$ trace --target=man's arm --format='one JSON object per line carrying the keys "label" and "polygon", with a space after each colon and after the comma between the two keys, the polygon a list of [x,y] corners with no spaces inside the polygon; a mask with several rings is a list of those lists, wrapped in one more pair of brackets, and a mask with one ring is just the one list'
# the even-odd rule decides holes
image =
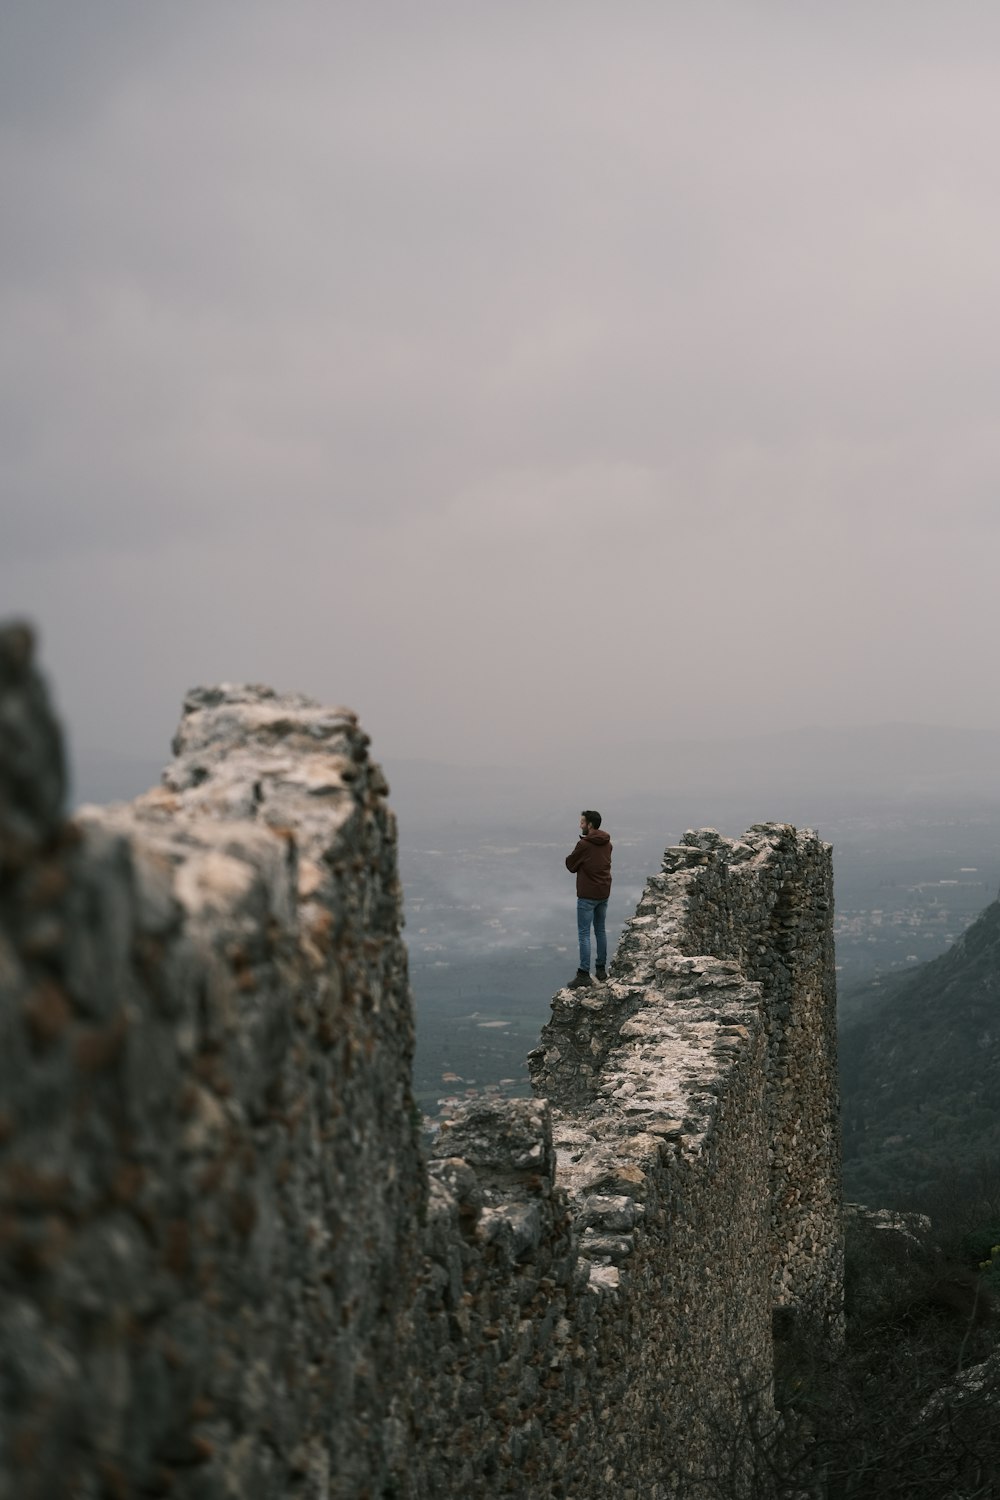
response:
{"label": "man's arm", "polygon": [[571,854],[566,857],[565,864],[567,869],[572,873],[577,872],[581,867],[586,857],[589,847],[585,840],[580,839]]}

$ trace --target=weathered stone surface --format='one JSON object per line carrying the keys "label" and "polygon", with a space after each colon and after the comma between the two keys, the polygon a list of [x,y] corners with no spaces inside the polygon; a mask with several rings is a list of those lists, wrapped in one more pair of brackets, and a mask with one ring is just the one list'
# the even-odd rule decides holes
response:
{"label": "weathered stone surface", "polygon": [[202,688],[189,695],[164,784],[130,805],[63,818],[60,736],[31,663],[30,633],[1,634],[0,761],[0,1495],[25,1500],[151,1494],[190,1500],[641,1496],[717,1494],[721,1471],[738,1497],[747,1399],[769,1407],[772,1309],[783,1306],[824,1339],[838,1337],[840,1269],[829,848],[785,825],[757,825],[735,844],[710,829],[687,835],[651,879],[600,992],[559,992],[531,1068],[542,1099],[467,1104],[440,1132],[429,1164],[422,1159],[410,1086],[412,1024],[388,790],[352,713],[254,687]]}
{"label": "weathered stone surface", "polygon": [[414,1299],[427,1190],[409,1081],[413,1034],[391,812],[354,715],[252,689],[216,689],[190,694],[165,784],[131,805],[62,818],[59,738],[20,635],[0,634],[0,724],[17,728],[0,741],[0,1104],[0,1324],[10,1332],[0,1352],[0,1493],[21,1499],[146,1493],[179,1496],[355,1495],[387,1466],[381,1425],[388,1420],[399,1324]]}
{"label": "weathered stone surface", "polygon": [[[45,688],[34,667],[34,635],[28,624],[17,623],[0,630],[0,875],[12,871],[46,848],[61,830],[65,789],[65,765],[61,733],[49,706]],[[46,878],[39,871],[35,883]]]}

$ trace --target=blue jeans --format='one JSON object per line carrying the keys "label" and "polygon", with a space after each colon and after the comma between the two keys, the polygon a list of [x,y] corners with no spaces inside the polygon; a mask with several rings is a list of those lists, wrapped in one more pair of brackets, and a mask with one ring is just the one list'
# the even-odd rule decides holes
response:
{"label": "blue jeans", "polygon": [[607,953],[607,943],[605,923],[608,901],[577,898],[577,907],[579,950],[579,969],[590,973],[590,928],[593,923],[596,942],[596,965],[601,968],[606,967]]}

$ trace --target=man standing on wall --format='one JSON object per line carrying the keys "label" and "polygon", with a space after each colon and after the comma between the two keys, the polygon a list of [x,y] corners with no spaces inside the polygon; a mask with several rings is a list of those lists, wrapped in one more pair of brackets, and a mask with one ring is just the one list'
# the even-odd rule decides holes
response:
{"label": "man standing on wall", "polygon": [[590,929],[593,924],[596,942],[596,976],[599,981],[606,980],[607,944],[605,921],[612,880],[611,873],[612,844],[609,835],[601,829],[601,814],[593,810],[583,810],[580,820],[580,839],[565,862],[567,869],[576,875],[579,963],[576,975],[567,987],[573,989],[591,985],[590,964]]}

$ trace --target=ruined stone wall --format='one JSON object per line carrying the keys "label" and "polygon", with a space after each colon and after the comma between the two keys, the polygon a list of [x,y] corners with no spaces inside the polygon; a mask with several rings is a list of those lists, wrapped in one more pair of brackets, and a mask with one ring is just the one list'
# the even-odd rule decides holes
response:
{"label": "ruined stone wall", "polygon": [[[421,1494],[660,1498],[705,1495],[738,1497],[750,1460],[747,1423],[758,1412],[771,1427],[771,1305],[767,1247],[767,1152],[763,1104],[763,1042],[753,989],[710,962],[689,971],[691,1000],[704,979],[721,981],[708,1013],[695,1000],[680,1049],[649,995],[616,995],[609,985],[604,1021],[629,1013],[590,1102],[567,1112],[515,1104],[470,1111],[445,1132],[437,1147],[456,1156],[431,1165],[455,1229],[442,1238],[431,1265],[443,1268],[446,1249],[455,1272],[430,1317],[447,1374],[434,1391],[430,1443],[420,1444]],[[684,1053],[685,1067],[672,1086],[663,1087],[661,1064]],[[587,1005],[565,991],[561,1017]],[[559,1050],[551,1029],[536,1068]]]}
{"label": "ruined stone wall", "polygon": [[256,689],[213,690],[189,696],[165,784],[129,807],[62,817],[60,739],[32,670],[28,632],[10,631],[0,637],[0,1492],[8,1500],[103,1496],[273,1497],[361,1494],[383,1465],[383,1434],[402,1313],[412,1301],[426,1191],[409,1080],[413,1030],[400,918],[393,821],[385,805],[384,784],[352,715]]}
{"label": "ruined stone wall", "polygon": [[252,687],[191,693],[163,786],[128,807],[63,816],[60,738],[32,665],[29,634],[0,632],[0,1499],[161,1495],[190,1500],[387,1497],[738,1497],[752,1462],[747,1423],[771,1421],[772,1311],[781,1305],[836,1339],[840,1286],[829,851],[814,835],[765,824],[735,844],[705,830],[668,853],[624,935],[607,985],[558,995],[531,1064],[538,1100],[466,1106],[422,1158],[410,1088],[412,1018],[400,924],[394,829],[382,779],[352,714]]}
{"label": "ruined stone wall", "polygon": [[829,1228],[839,1220],[841,1192],[839,1110],[831,1069],[836,1067],[836,1021],[831,850],[809,830],[800,833],[788,825],[755,825],[739,841],[724,839],[712,829],[687,834],[682,845],[665,851],[662,874],[652,877],[619,948],[616,969],[633,979],[659,971],[656,953],[710,954],[736,962],[744,977],[759,984],[766,1043],[764,1070],[770,1189],[770,1244],[775,1304],[820,1335],[835,1334],[840,1324],[839,1289],[842,1277],[842,1244]]}

